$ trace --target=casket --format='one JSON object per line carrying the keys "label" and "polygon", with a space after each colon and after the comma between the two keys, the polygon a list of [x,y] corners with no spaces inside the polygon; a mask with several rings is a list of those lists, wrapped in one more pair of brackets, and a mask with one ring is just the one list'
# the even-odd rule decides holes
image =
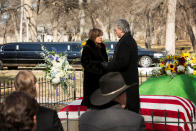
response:
{"label": "casket", "polygon": [[187,99],[191,101],[196,104],[196,76],[192,75],[188,75],[183,74],[179,75],[178,75],[173,78],[172,78],[169,76],[163,76],[155,78],[155,77],[148,78],[148,80],[147,80],[139,86],[140,95],[160,95],[177,96],[182,97]]}
{"label": "casket", "polygon": [[[172,96],[154,95],[141,95],[140,98],[141,104],[140,102],[141,108],[141,113],[144,118],[146,127],[146,130],[157,130],[161,131],[162,130],[164,131],[165,129],[168,131],[181,131],[185,130],[188,131],[194,129],[194,125],[193,124],[188,122],[194,122],[195,120],[195,107],[193,103],[191,101],[181,97]],[[84,106],[80,106],[82,99],[83,98],[80,98],[66,106],[58,112],[58,115],[61,120],[66,119],[78,119],[80,115],[86,111],[88,109]],[[178,124],[178,121],[182,123]],[[161,122],[159,123],[154,123],[155,122]],[[152,123],[153,120],[153,124]]]}

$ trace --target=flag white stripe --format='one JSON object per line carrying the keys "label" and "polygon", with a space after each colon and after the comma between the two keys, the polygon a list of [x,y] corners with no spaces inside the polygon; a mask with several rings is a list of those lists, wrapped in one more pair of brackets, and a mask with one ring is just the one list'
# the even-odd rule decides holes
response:
{"label": "flag white stripe", "polygon": [[[69,112],[68,116],[66,111],[61,111],[63,112],[58,112],[58,115],[59,119],[68,119],[66,118],[71,119],[78,119],[79,117],[78,111],[70,112]],[[85,114],[85,111],[81,111],[80,113],[80,117],[84,112]]]}
{"label": "flag white stripe", "polygon": [[[167,117],[166,122],[177,122],[175,123],[167,123],[167,125],[169,125],[178,126],[178,120],[178,119],[174,118]],[[165,117],[155,116],[153,117],[153,121],[158,121],[163,123],[154,123],[157,124],[163,124],[164,126],[165,122]],[[142,115],[144,116],[144,120],[147,121],[152,121],[152,117],[148,115]],[[185,130],[184,125],[185,127],[184,123],[179,123],[179,126],[182,127],[183,129],[184,130]],[[188,126],[191,131],[192,129],[191,124],[189,123],[187,123]],[[179,119],[179,121],[180,122],[185,122],[181,119]]]}
{"label": "flag white stripe", "polygon": [[[152,109],[165,110],[169,110],[178,112],[178,110],[181,112],[183,112],[185,119],[186,122],[189,122],[189,117],[188,119],[187,113],[183,107],[179,105],[169,104],[163,104],[155,103],[157,104],[151,103],[141,103],[141,108],[144,109]],[[168,115],[167,118],[169,118]],[[189,128],[191,128],[190,126]]]}

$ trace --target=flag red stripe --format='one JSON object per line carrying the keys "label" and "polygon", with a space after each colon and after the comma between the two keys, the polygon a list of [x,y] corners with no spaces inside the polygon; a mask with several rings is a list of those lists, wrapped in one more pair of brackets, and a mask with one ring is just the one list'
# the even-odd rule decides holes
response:
{"label": "flag red stripe", "polygon": [[[179,122],[180,120],[180,119],[184,121],[184,122],[187,122],[185,118],[184,113],[180,112],[179,111],[180,116],[179,116],[178,116],[178,112],[176,111],[172,111],[166,110],[168,111],[163,110],[159,110],[153,109],[154,110],[150,109],[143,109],[143,108],[139,111],[141,111],[141,115],[147,115],[151,116],[152,114],[152,110],[153,112],[153,116],[157,116],[166,118],[171,117],[169,118],[174,118],[178,119],[178,117],[179,117]],[[187,124],[188,123],[185,123],[184,126],[184,128],[189,128]],[[178,122],[177,120],[176,123]]]}
{"label": "flag red stripe", "polygon": [[70,105],[66,106],[59,111],[67,111],[68,109],[69,112],[78,111],[87,111],[87,107],[86,106],[74,105]]}
{"label": "flag red stripe", "polygon": [[[145,103],[143,102],[150,103],[156,103],[160,104],[160,103],[164,104],[168,104],[169,107],[169,104],[179,105],[183,107],[184,108],[189,119],[189,121],[193,120],[191,119],[191,115],[190,115],[188,110],[186,106],[185,108],[185,105],[178,100],[166,99],[158,99],[144,98],[140,98],[140,102]],[[191,110],[190,108],[189,110]]]}

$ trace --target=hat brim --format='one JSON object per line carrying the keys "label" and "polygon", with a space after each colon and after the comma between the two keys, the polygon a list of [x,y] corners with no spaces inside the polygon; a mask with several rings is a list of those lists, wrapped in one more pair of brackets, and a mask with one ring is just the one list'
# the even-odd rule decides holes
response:
{"label": "hat brim", "polygon": [[101,92],[100,88],[95,91],[91,96],[90,98],[91,104],[92,104],[96,106],[104,105],[110,102],[111,101],[123,92],[130,87],[134,86],[135,85],[137,84],[135,83],[131,85],[124,85],[122,89],[123,90],[120,90],[116,92],[109,95],[103,95]]}

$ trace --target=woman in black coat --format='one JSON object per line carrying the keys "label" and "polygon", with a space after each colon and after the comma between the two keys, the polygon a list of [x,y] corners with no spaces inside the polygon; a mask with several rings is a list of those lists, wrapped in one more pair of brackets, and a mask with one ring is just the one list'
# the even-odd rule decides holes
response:
{"label": "woman in black coat", "polygon": [[86,106],[89,108],[95,108],[90,102],[90,96],[98,87],[99,89],[99,81],[100,77],[106,73],[103,69],[101,65],[101,62],[106,62],[108,61],[108,57],[106,51],[105,45],[102,42],[102,37],[103,33],[100,29],[94,28],[95,29],[91,29],[89,33],[89,38],[86,43],[86,44],[83,48],[81,60],[82,65],[84,69],[84,73],[83,92],[83,100],[81,104],[81,105]]}

